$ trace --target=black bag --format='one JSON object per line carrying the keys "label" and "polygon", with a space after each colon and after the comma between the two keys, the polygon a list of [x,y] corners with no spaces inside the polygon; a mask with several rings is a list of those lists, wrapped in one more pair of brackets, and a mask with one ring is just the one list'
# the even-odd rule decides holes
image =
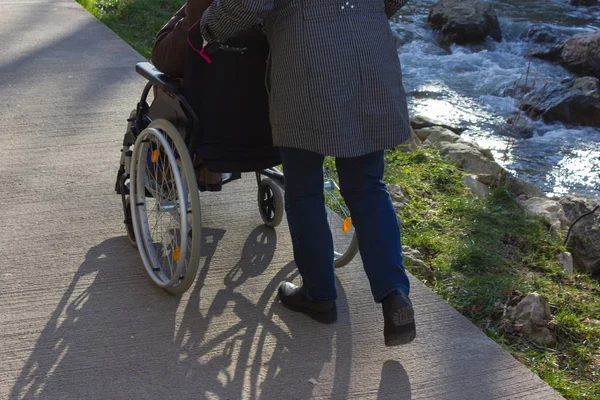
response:
{"label": "black bag", "polygon": [[224,50],[218,45],[211,46],[209,54],[200,55],[203,41],[198,24],[195,24],[189,32],[184,71],[184,95],[195,111],[199,119],[199,127],[196,131],[196,152],[213,172],[246,172],[257,171],[280,164],[279,150],[273,146],[269,116],[268,96],[265,81],[269,48],[267,39],[263,36],[236,37],[226,43],[233,51]]}

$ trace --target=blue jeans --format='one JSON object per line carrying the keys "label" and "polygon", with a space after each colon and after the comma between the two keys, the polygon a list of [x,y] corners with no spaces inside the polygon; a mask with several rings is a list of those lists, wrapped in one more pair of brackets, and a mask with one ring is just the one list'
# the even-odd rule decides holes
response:
{"label": "blue jeans", "polygon": [[[336,163],[341,193],[349,209],[358,238],[360,253],[375,301],[380,302],[391,292],[399,290],[409,294],[410,284],[403,264],[399,225],[391,199],[383,179],[384,167],[383,150],[363,156],[351,158],[337,158]],[[324,156],[304,150],[289,148],[280,148],[285,176],[285,207],[293,245],[294,257],[299,271],[303,279],[303,284],[306,296],[313,301],[334,300],[337,296],[335,279],[332,235],[327,220],[323,188],[323,169]]]}

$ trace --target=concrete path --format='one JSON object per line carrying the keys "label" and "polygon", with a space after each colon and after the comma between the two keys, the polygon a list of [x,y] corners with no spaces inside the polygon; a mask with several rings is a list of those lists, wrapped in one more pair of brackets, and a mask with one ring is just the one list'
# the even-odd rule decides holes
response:
{"label": "concrete path", "polygon": [[0,399],[331,399],[552,399],[560,396],[419,282],[415,281],[413,299],[418,315],[418,338],[413,345],[392,349],[383,347],[381,312],[371,299],[365,277],[357,261],[339,272],[340,321],[332,326],[319,325],[302,316],[292,314],[273,301],[278,282],[295,275],[287,226],[272,231],[262,228],[255,202],[256,194],[252,177],[227,186],[222,194],[202,194],[206,244],[197,282],[185,297],[172,297],[154,286],[146,275],[136,251],[129,246],[124,235],[120,200],[112,191],[126,119],[141,92],[144,81],[134,73],[134,65],[142,57],[73,1],[51,0],[0,0],[0,196],[3,205],[0,221]]}

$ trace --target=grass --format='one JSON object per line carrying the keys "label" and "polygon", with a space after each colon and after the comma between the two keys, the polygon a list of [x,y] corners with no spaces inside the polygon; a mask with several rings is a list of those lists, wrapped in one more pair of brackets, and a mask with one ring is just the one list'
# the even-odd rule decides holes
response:
{"label": "grass", "polygon": [[76,0],[96,17],[127,42],[141,54],[149,59],[156,34],[168,21],[180,7],[184,4],[185,0]]}
{"label": "grass", "polygon": [[[600,399],[600,288],[598,283],[583,275],[564,276],[556,257],[563,249],[560,236],[552,233],[543,221],[528,216],[506,190],[497,187],[485,200],[473,200],[462,182],[463,172],[446,162],[433,150],[420,150],[414,153],[386,152],[387,182],[403,185],[411,197],[407,204],[399,213],[402,220],[404,243],[421,251],[426,261],[434,270],[433,275],[422,276],[419,270],[411,271],[437,293],[529,368],[569,399]],[[149,57],[155,35],[184,1],[162,0],[77,0],[145,57]],[[553,329],[558,341],[553,347],[540,347],[511,332],[503,332],[500,325],[501,312],[497,304],[514,305],[528,293],[536,291],[548,299],[554,316]]]}
{"label": "grass", "polygon": [[[403,243],[420,250],[434,271],[433,276],[420,276],[420,270],[411,271],[448,302],[523,363],[566,397],[572,399],[600,399],[600,321],[593,319],[600,317],[600,285],[585,275],[568,276],[562,273],[557,257],[563,250],[560,236],[551,231],[544,221],[528,216],[511,195],[504,188],[496,188],[484,201],[471,198],[462,182],[463,172],[444,161],[434,150],[420,150],[414,153],[387,152],[387,182],[402,184],[412,198],[399,214],[403,220]],[[554,317],[552,324],[558,342],[553,347],[541,347],[515,334],[501,331],[502,309],[497,305],[515,305],[527,294],[535,291],[549,300]]]}

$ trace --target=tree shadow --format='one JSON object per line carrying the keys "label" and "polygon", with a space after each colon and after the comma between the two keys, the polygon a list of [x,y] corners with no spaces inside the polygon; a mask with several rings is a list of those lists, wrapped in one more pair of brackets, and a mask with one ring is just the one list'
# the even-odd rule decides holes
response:
{"label": "tree shadow", "polygon": [[[125,375],[130,375],[129,385],[143,384],[146,378],[138,375],[141,366],[147,364],[147,359],[161,359],[167,364],[177,359],[176,347],[172,345],[173,327],[180,298],[170,295],[153,285],[139,264],[139,260],[123,236],[106,240],[88,251],[84,260],[48,321],[11,392],[10,399],[87,398],[104,398],[112,392],[120,398],[128,392],[118,389],[125,380]],[[224,230],[204,229],[203,241],[212,236],[222,237]],[[216,248],[216,243],[203,246],[203,253],[209,261]],[[138,265],[135,271],[123,267],[131,262]]]}
{"label": "tree shadow", "polygon": [[[203,261],[196,282],[188,296],[174,297],[155,287],[140,267],[139,259],[123,237],[109,239],[91,248],[49,319],[11,392],[10,399],[119,398],[163,399],[168,398],[284,398],[293,385],[295,398],[310,398],[314,389],[308,379],[318,377],[326,363],[336,354],[334,389],[338,393],[347,393],[350,381],[351,339],[333,341],[337,327],[317,324],[304,316],[289,311],[273,300],[279,283],[296,275],[293,262],[275,273],[263,290],[245,295],[242,289],[252,289],[271,264],[277,244],[276,231],[260,226],[252,231],[243,247],[239,261],[228,272],[222,271],[224,285],[220,288],[207,287],[205,282],[215,283],[214,278],[207,278],[214,257],[225,234],[221,229],[203,229]],[[129,262],[137,268],[124,268]],[[340,298],[344,301],[343,290],[340,286]],[[211,275],[219,273],[217,268]]]}

